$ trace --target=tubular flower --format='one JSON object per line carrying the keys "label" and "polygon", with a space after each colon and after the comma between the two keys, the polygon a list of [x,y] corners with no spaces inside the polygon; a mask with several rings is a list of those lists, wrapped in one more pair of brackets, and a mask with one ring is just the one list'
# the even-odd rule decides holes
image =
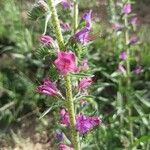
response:
{"label": "tubular flower", "polygon": [[138,75],[139,74],[143,72],[144,71],[141,66],[137,66],[134,71],[134,73]]}
{"label": "tubular flower", "polygon": [[124,14],[128,14],[131,13],[132,10],[131,5],[130,3],[126,3],[123,7],[123,12]]}
{"label": "tubular flower", "polygon": [[39,39],[42,44],[48,45],[53,44],[54,40],[53,42],[52,36],[51,38],[49,35],[44,35],[40,36],[40,39]]}
{"label": "tubular flower", "polygon": [[62,125],[69,126],[70,122],[69,118],[69,114],[63,107],[60,111],[60,119],[61,121],[60,122]]}
{"label": "tubular flower", "polygon": [[64,144],[60,144],[59,146],[59,150],[75,150],[73,148],[68,146]]}
{"label": "tubular flower", "polygon": [[114,23],[113,25],[112,23],[112,29],[118,31],[122,30],[122,29],[124,26],[122,24],[118,23]]}
{"label": "tubular flower", "polygon": [[89,69],[88,62],[87,58],[86,60],[85,58],[82,62],[81,60],[81,63],[79,67],[79,71],[85,71]]}
{"label": "tubular flower", "polygon": [[133,45],[137,43],[139,40],[140,39],[136,36],[132,36],[129,40],[129,44],[128,42],[129,45]]}
{"label": "tubular flower", "polygon": [[90,10],[90,11],[84,14],[82,18],[85,20],[86,24],[86,28],[90,30],[92,27],[92,10]]}
{"label": "tubular flower", "polygon": [[134,26],[138,25],[138,18],[137,17],[133,17],[130,22],[132,22],[130,23]]}
{"label": "tubular flower", "polygon": [[86,24],[86,26],[80,30],[75,33],[75,37],[79,42],[80,40],[81,44],[87,44],[90,40],[90,38],[89,33],[92,27],[91,15],[92,11],[90,9],[90,11],[86,13],[83,15],[83,19],[85,20]]}
{"label": "tubular flower", "polygon": [[61,22],[60,25],[63,32],[71,30],[70,29],[70,25],[67,23]]}
{"label": "tubular flower", "polygon": [[55,83],[52,82],[48,79],[44,79],[43,84],[37,87],[37,92],[45,94],[51,96],[56,96],[58,94],[58,90],[55,84]]}
{"label": "tubular flower", "polygon": [[119,58],[122,60],[126,60],[127,56],[127,55],[126,51],[122,51],[120,54]]}
{"label": "tubular flower", "polygon": [[82,44],[86,44],[90,42],[89,30],[86,28],[84,28],[82,29],[75,34],[75,38]]}
{"label": "tubular flower", "polygon": [[64,74],[76,72],[77,71],[76,58],[75,54],[73,52],[69,51],[70,52],[59,52],[57,56],[57,58],[54,63],[59,72],[64,75]]}
{"label": "tubular flower", "polygon": [[79,87],[77,87],[81,90],[87,89],[92,83],[92,78],[90,77],[86,77],[82,79],[81,79],[79,83]]}
{"label": "tubular flower", "polygon": [[101,120],[99,117],[92,117],[86,116],[82,114],[78,114],[76,117],[76,127],[80,134],[84,134],[91,130],[92,128],[93,130],[93,127],[100,125],[102,121]]}
{"label": "tubular flower", "polygon": [[59,142],[62,141],[63,137],[63,133],[59,130],[56,130],[55,136],[57,141]]}
{"label": "tubular flower", "polygon": [[126,70],[122,64],[119,64],[118,67],[118,71],[121,73],[126,74]]}

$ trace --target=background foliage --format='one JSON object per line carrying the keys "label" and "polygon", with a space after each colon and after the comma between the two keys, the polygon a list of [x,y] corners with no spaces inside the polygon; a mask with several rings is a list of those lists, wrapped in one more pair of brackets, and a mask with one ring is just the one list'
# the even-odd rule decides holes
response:
{"label": "background foliage", "polygon": [[[51,63],[52,55],[47,48],[40,45],[38,38],[43,31],[44,25],[44,19],[42,18],[38,21],[33,22],[27,15],[28,10],[31,10],[31,5],[34,1],[28,1],[24,2],[20,0],[1,0],[0,5],[3,9],[0,10],[0,139],[0,147],[13,147],[17,144],[23,143],[20,139],[25,140],[28,136],[33,141],[41,143],[50,143],[49,147],[55,147],[54,136],[53,129],[57,129],[58,125],[57,109],[55,105],[54,106],[55,99],[40,95],[36,93],[35,89],[44,77],[50,75],[54,78],[57,78],[54,71],[52,71]],[[95,40],[88,49],[88,58],[95,76],[95,83],[91,90],[92,94],[94,95],[95,101],[92,101],[92,107],[98,108],[97,113],[103,117],[103,125],[83,138],[84,143],[88,143],[88,145],[85,144],[85,149],[93,150],[98,149],[111,150],[124,149],[128,148],[129,141],[128,136],[129,132],[127,126],[121,127],[119,117],[121,111],[124,111],[122,107],[116,102],[118,98],[122,99],[118,89],[118,82],[120,78],[116,73],[118,62],[119,64],[119,54],[123,47],[121,44],[121,40],[116,33],[112,31],[111,26],[109,22],[111,18],[111,11],[108,6],[110,1],[96,1],[89,2],[90,5],[87,6],[81,1],[80,9],[81,13],[88,9],[92,9],[93,11],[94,26]],[[150,5],[149,0],[144,0],[134,4],[134,12],[137,13],[141,22],[139,27],[138,25],[138,33],[141,43],[132,49],[132,57],[138,55],[140,63],[144,69],[143,73],[139,75],[135,75],[132,80],[133,91],[130,98],[131,103],[133,107],[133,115],[130,119],[128,116],[124,116],[125,122],[131,121],[134,125],[134,141],[132,149],[150,150],[150,134],[149,130],[150,118],[149,114],[150,106],[150,54],[149,50],[150,46],[150,36],[149,21],[145,18],[150,18],[147,6],[149,9]],[[50,114],[39,120],[39,118],[45,110],[51,108]],[[136,62],[132,60],[132,68],[136,67]],[[123,92],[126,90],[123,85],[121,87]],[[51,33],[51,27],[49,24],[49,33]],[[102,11],[98,11],[100,6]],[[69,16],[61,16],[67,18]],[[36,133],[36,137],[32,136]],[[43,133],[40,135],[37,133]]]}

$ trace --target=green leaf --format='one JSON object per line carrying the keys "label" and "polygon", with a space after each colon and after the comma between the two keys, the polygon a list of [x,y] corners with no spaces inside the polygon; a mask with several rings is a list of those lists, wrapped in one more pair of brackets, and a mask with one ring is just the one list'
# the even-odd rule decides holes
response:
{"label": "green leaf", "polygon": [[135,95],[145,106],[150,107],[150,102],[147,101],[143,98],[137,93]]}

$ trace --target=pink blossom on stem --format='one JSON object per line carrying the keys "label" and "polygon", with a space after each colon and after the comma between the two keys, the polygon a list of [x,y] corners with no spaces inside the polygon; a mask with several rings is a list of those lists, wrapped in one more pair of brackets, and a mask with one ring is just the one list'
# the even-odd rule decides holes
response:
{"label": "pink blossom on stem", "polygon": [[129,43],[127,44],[132,45],[133,45],[137,43],[139,40],[139,38],[138,37],[134,35],[135,36],[133,36],[129,39]]}
{"label": "pink blossom on stem", "polygon": [[126,70],[122,64],[119,64],[118,67],[118,71],[121,73],[125,74],[126,72]]}
{"label": "pink blossom on stem", "polygon": [[48,45],[53,44],[54,40],[53,42],[52,36],[51,38],[49,35],[44,35],[40,36],[40,37],[39,41],[43,44]]}
{"label": "pink blossom on stem", "polygon": [[56,96],[58,94],[58,90],[55,83],[50,81],[49,79],[44,79],[43,84],[37,87],[37,92],[45,94],[51,96]]}
{"label": "pink blossom on stem", "polygon": [[127,14],[131,13],[132,10],[131,5],[130,3],[126,3],[123,7],[123,13]]}
{"label": "pink blossom on stem", "polygon": [[84,134],[91,130],[92,128],[93,130],[93,127],[100,125],[102,121],[101,120],[99,117],[94,117],[96,116],[92,117],[86,116],[82,114],[78,114],[76,117],[76,127],[80,134]]}
{"label": "pink blossom on stem", "polygon": [[85,58],[82,62],[81,60],[81,63],[79,67],[79,71],[85,71],[89,69],[88,62],[87,58],[86,60]]}
{"label": "pink blossom on stem", "polygon": [[122,60],[126,60],[127,56],[127,55],[126,51],[122,51],[119,56],[120,59]]}
{"label": "pink blossom on stem", "polygon": [[57,56],[57,58],[54,63],[59,72],[64,75],[64,74],[76,72],[77,71],[76,58],[75,54],[73,52],[69,51],[70,52],[59,52]]}
{"label": "pink blossom on stem", "polygon": [[124,26],[122,24],[118,23],[114,23],[113,25],[112,23],[112,28],[117,31],[123,30],[122,29]]}
{"label": "pink blossom on stem", "polygon": [[70,9],[72,6],[72,4],[70,0],[62,0],[61,3],[65,9]]}
{"label": "pink blossom on stem", "polygon": [[144,71],[141,66],[137,66],[134,71],[134,73],[138,75],[139,74],[143,72]]}
{"label": "pink blossom on stem", "polygon": [[131,18],[131,21],[130,21],[133,26],[136,26],[138,23],[138,18],[136,17]]}
{"label": "pink blossom on stem", "polygon": [[59,150],[75,150],[73,148],[68,146],[64,144],[60,144],[59,146]]}
{"label": "pink blossom on stem", "polygon": [[63,107],[60,111],[60,123],[63,125],[68,126],[70,124],[69,115],[69,114]]}
{"label": "pink blossom on stem", "polygon": [[92,83],[92,78],[90,77],[86,77],[80,80],[78,88],[81,90],[87,89]]}
{"label": "pink blossom on stem", "polygon": [[70,30],[70,26],[69,23],[67,23],[61,22],[60,25],[63,32],[69,31]]}

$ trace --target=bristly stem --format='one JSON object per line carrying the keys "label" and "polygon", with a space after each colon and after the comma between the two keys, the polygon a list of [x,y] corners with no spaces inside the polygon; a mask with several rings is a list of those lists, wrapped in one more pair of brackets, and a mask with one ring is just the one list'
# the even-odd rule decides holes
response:
{"label": "bristly stem", "polygon": [[73,23],[73,28],[74,34],[76,32],[78,25],[78,2],[75,0],[74,1],[74,10]]}
{"label": "bristly stem", "polygon": [[[72,94],[72,87],[70,75],[68,74],[69,75],[65,75],[64,77],[66,92],[66,104],[68,111],[70,119],[70,123],[71,139],[72,143],[75,150],[80,150],[80,146],[79,135],[78,131],[76,130],[76,126],[75,111],[73,99]],[[55,7],[54,0],[49,0],[49,3],[52,14],[52,18],[53,24],[55,31],[56,36],[60,50],[63,51],[65,50],[65,45],[61,30],[60,23],[58,18],[57,11]]]}
{"label": "bristly stem", "polygon": [[[131,97],[129,96],[128,92],[130,92],[131,86],[131,77],[130,62],[130,54],[129,39],[129,30],[128,28],[129,24],[128,20],[128,16],[126,13],[125,16],[124,21],[126,29],[125,33],[125,37],[127,48],[126,50],[127,54],[126,64],[127,74],[127,92],[126,97],[129,97],[127,96]],[[131,145],[133,144],[133,125],[131,121],[132,114],[132,110],[131,106],[127,106],[131,108],[128,108],[128,114],[130,119],[129,120],[130,137]],[[127,102],[128,105],[129,101],[129,99]]]}

